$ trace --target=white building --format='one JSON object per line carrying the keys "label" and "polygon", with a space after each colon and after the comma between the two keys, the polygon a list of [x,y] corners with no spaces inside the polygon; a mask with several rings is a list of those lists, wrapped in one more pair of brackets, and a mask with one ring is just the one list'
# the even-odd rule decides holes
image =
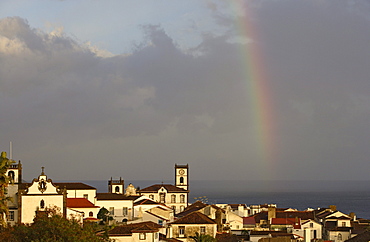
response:
{"label": "white building", "polygon": [[145,188],[140,190],[140,194],[146,196],[155,201],[161,203],[165,204],[169,207],[173,209],[177,213],[182,212],[188,205],[189,183],[189,165],[179,165],[175,164],[175,185],[169,184],[156,184]]}
{"label": "white building", "polygon": [[30,185],[26,185],[24,189],[19,191],[19,205],[18,203],[19,211],[18,209],[19,217],[18,222],[28,224],[32,223],[37,213],[41,213],[46,211],[48,209],[52,209],[56,208],[61,210],[60,211],[65,217],[66,213],[66,202],[67,194],[65,189],[61,189],[53,183],[51,179],[48,179],[42,168],[42,172],[39,177],[34,179]]}

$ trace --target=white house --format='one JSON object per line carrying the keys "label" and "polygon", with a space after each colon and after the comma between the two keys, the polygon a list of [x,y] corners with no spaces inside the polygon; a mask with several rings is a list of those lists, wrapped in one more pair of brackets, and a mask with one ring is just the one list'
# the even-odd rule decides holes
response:
{"label": "white house", "polygon": [[125,222],[133,220],[134,214],[134,212],[133,201],[138,197],[134,196],[127,196],[123,194],[115,193],[97,193],[95,199],[95,205],[100,207],[101,208],[106,208],[109,212],[110,214],[116,222]]}
{"label": "white house", "polygon": [[66,202],[67,210],[67,218],[69,219],[79,217],[83,220],[93,220],[97,221],[97,215],[99,211],[100,207],[95,205],[85,198],[67,198],[67,204]]}
{"label": "white house", "polygon": [[[133,223],[141,222],[146,221],[151,221],[159,224],[160,225],[164,226],[168,223],[173,221],[174,217],[174,210],[165,205],[156,202],[143,196],[134,201],[134,206],[135,216]],[[166,234],[165,233],[164,230],[162,233]]]}

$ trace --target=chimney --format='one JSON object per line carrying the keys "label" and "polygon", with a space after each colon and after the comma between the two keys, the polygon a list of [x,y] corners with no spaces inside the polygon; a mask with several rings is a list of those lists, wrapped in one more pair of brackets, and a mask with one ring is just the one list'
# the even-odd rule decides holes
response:
{"label": "chimney", "polygon": [[330,210],[332,210],[334,212],[338,211],[337,210],[337,209],[336,205],[331,205],[329,206]]}
{"label": "chimney", "polygon": [[272,218],[276,218],[276,207],[268,207],[268,219],[270,223],[271,221]]}

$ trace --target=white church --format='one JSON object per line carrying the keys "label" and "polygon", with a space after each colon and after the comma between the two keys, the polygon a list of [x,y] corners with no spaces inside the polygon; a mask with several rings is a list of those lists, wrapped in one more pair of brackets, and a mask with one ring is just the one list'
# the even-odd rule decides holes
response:
{"label": "white church", "polygon": [[124,181],[121,177],[118,181],[112,179],[108,181],[108,193],[98,193],[96,188],[86,184],[77,182],[63,183],[54,182],[46,175],[43,166],[40,175],[29,183],[22,181],[22,165],[20,161],[16,164],[12,164],[8,169],[7,174],[12,180],[8,187],[8,196],[12,197],[12,202],[8,202],[9,212],[7,217],[7,221],[10,225],[21,224],[28,224],[32,223],[36,215],[43,212],[47,209],[57,209],[66,218],[76,218],[82,221],[91,221],[96,222],[100,221],[97,217],[99,210],[104,207],[109,211],[109,215],[116,222],[134,223],[143,221],[144,217],[158,223],[167,223],[172,222],[175,213],[183,211],[188,205],[189,183],[189,165],[175,165],[175,185],[169,184],[156,184],[137,191],[131,183],[124,190]]}

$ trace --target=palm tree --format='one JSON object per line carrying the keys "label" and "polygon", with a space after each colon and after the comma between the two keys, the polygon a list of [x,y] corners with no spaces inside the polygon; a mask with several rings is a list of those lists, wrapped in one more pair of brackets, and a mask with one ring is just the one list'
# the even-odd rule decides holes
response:
{"label": "palm tree", "polygon": [[197,232],[196,231],[195,236],[190,236],[190,238],[191,238],[196,242],[215,242],[216,240],[215,238],[210,235],[200,234]]}
{"label": "palm tree", "polygon": [[0,161],[0,226],[6,227],[6,215],[8,215],[8,209],[7,202],[11,200],[11,198],[6,196],[7,192],[7,187],[9,183],[11,181],[10,177],[7,176],[7,171],[10,166],[15,161],[10,160],[5,156],[7,156],[6,152],[2,152],[1,154]]}

